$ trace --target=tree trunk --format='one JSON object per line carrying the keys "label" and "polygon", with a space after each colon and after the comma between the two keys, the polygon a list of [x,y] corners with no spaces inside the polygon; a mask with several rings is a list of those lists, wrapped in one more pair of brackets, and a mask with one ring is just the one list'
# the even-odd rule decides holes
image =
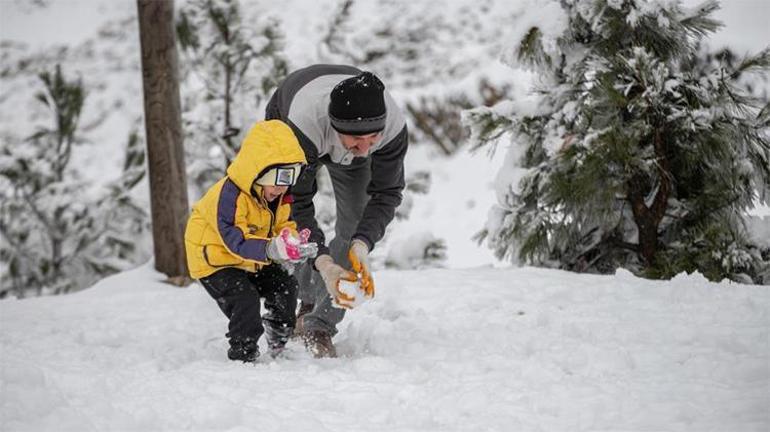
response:
{"label": "tree trunk", "polygon": [[145,120],[151,200],[155,264],[156,269],[170,277],[187,276],[184,242],[184,230],[189,211],[186,182],[180,103],[178,64],[173,17],[173,0],[137,0],[141,48]]}
{"label": "tree trunk", "polygon": [[639,252],[647,266],[652,265],[658,248],[657,229],[658,227],[649,208],[645,205],[645,189],[647,188],[645,179],[641,174],[637,174],[629,181],[629,196],[631,203],[635,222],[637,226],[639,247]]}
{"label": "tree trunk", "polygon": [[230,157],[230,152],[233,152],[233,157],[235,156],[236,150],[232,144],[232,136],[233,138],[230,114],[230,110],[231,98],[230,94],[231,90],[231,75],[232,71],[228,60],[224,66],[225,82],[224,105],[224,128],[222,137],[228,150],[224,152],[226,160],[226,165],[229,166],[232,161]]}
{"label": "tree trunk", "polygon": [[639,236],[639,251],[648,267],[653,265],[658,249],[658,231],[660,223],[664,217],[668,201],[672,191],[672,181],[664,142],[661,130],[656,128],[653,138],[653,144],[656,157],[656,163],[659,180],[658,189],[651,205],[647,208],[646,201],[649,187],[644,174],[640,173],[636,174],[628,181],[628,194]]}

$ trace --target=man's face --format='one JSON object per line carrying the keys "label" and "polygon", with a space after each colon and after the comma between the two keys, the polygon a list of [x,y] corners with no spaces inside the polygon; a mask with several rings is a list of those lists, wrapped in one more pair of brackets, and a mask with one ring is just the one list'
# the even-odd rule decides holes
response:
{"label": "man's face", "polygon": [[262,186],[263,190],[263,196],[267,202],[271,202],[284,193],[288,190],[288,186]]}
{"label": "man's face", "polygon": [[377,143],[382,137],[382,132],[375,132],[375,133],[364,135],[348,135],[339,133],[340,140],[343,146],[355,156],[358,157],[362,157],[367,155],[371,147]]}

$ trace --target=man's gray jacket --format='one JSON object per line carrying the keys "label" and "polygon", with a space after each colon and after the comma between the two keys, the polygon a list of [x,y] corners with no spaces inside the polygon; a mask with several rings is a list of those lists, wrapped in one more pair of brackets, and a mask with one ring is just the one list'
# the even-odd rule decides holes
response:
{"label": "man's gray jacket", "polygon": [[359,74],[361,70],[351,66],[319,64],[292,72],[279,86],[266,107],[266,119],[279,119],[287,123],[293,130],[305,153],[308,165],[298,182],[292,189],[293,196],[292,215],[300,228],[309,228],[311,232],[310,240],[319,244],[319,255],[328,253],[324,235],[316,220],[313,198],[317,191],[316,173],[320,163],[346,165],[370,162],[371,179],[367,187],[367,193],[370,198],[352,238],[357,238],[365,242],[371,250],[382,237],[388,224],[392,221],[396,208],[401,202],[403,189],[405,185],[403,164],[408,145],[408,135],[404,116],[386,89],[384,93],[387,115],[382,139],[371,148],[366,158],[355,157],[344,148],[337,133],[331,126],[328,113],[331,90],[343,80]]}

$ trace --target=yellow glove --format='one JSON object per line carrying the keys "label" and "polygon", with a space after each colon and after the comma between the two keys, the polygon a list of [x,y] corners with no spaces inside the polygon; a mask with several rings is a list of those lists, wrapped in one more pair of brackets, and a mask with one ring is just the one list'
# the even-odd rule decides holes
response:
{"label": "yellow glove", "polygon": [[341,307],[351,310],[355,299],[348,296],[339,290],[339,283],[340,279],[352,282],[356,282],[357,278],[355,274],[348,271],[335,263],[330,255],[321,255],[316,258],[315,265],[321,275],[328,293],[336,304]]}
{"label": "yellow glove", "polygon": [[357,275],[360,280],[361,288],[364,292],[367,298],[374,298],[375,287],[369,267],[369,257],[368,259],[369,250],[368,246],[362,241],[358,239],[354,239],[349,250],[348,255],[353,270]]}

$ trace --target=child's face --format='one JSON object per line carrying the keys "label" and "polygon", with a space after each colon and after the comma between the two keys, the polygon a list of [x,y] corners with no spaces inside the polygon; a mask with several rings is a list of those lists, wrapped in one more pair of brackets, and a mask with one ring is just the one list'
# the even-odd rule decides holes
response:
{"label": "child's face", "polygon": [[267,202],[271,202],[283,194],[288,190],[288,186],[263,186],[263,196]]}

